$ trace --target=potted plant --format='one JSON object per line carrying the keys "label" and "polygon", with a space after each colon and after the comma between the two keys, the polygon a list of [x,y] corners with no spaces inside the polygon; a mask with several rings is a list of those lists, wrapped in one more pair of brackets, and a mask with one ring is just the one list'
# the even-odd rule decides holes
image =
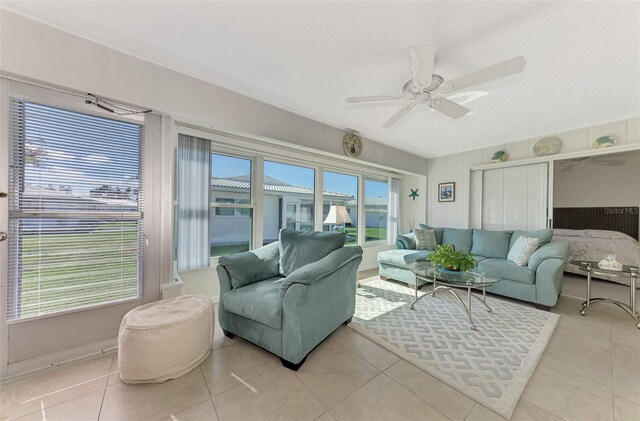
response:
{"label": "potted plant", "polygon": [[455,251],[455,248],[449,244],[442,244],[437,247],[429,257],[429,260],[443,270],[456,272],[472,270],[476,266],[476,262],[472,254],[468,252]]}

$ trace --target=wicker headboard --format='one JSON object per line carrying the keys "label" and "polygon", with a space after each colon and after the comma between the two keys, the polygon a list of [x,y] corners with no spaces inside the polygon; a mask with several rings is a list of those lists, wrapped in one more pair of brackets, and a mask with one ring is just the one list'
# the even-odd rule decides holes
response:
{"label": "wicker headboard", "polygon": [[640,207],[589,207],[587,208],[554,208],[553,215],[553,227],[556,228],[581,230],[586,229],[592,229],[616,231],[624,233],[637,240],[639,239]]}

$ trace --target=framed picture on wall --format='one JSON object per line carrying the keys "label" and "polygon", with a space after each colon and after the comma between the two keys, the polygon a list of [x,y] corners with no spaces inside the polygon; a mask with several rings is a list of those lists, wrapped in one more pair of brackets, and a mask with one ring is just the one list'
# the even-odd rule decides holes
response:
{"label": "framed picture on wall", "polygon": [[445,183],[438,183],[438,202],[455,202],[455,182],[447,182]]}

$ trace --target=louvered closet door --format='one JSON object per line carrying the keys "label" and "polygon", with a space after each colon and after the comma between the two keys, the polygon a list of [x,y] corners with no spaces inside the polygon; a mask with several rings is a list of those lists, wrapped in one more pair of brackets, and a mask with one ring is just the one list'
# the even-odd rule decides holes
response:
{"label": "louvered closet door", "polygon": [[535,230],[547,227],[548,203],[548,163],[535,164],[493,169],[483,171],[482,190],[482,228],[489,230]]}

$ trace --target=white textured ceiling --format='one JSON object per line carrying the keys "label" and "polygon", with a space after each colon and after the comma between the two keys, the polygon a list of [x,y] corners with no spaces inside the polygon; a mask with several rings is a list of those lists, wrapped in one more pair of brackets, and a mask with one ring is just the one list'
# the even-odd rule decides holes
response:
{"label": "white textured ceiling", "polygon": [[[437,156],[580,127],[640,114],[640,2],[635,2],[215,2],[2,2],[3,7],[131,54],[144,58],[271,104],[340,127],[356,130],[366,137],[428,157]],[[466,104],[474,113],[455,121],[422,106],[391,129],[379,128],[403,103],[345,104],[346,96],[400,93],[401,85],[410,78],[409,45],[423,40],[437,43],[436,72],[448,79],[522,54],[528,61],[524,73],[477,87],[489,94]]]}

